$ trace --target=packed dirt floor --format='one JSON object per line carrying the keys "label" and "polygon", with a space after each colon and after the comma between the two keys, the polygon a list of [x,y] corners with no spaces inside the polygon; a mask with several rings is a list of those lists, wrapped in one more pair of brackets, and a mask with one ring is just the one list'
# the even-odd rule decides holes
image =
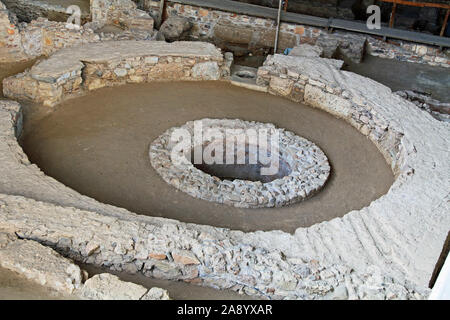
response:
{"label": "packed dirt floor", "polygon": [[[393,174],[381,154],[369,140],[348,124],[324,112],[277,97],[236,87],[225,83],[206,82],[202,83],[168,82],[100,89],[86,96],[66,101],[53,112],[48,114],[48,108],[31,108],[35,111],[25,118],[25,127],[22,144],[31,161],[36,164],[47,174],[78,191],[102,202],[122,207],[141,214],[176,219],[181,221],[225,227],[247,231],[280,229],[289,232],[340,216],[350,211],[362,208],[387,192],[393,181]],[[179,191],[162,180],[151,166],[148,155],[149,144],[167,129],[181,125],[190,120],[206,118],[236,118],[274,123],[314,142],[327,154],[332,167],[332,175],[323,190],[313,197],[303,202],[281,208],[241,209],[200,200]]]}
{"label": "packed dirt floor", "polygon": [[358,64],[351,64],[343,68],[344,69],[370,78],[387,86],[394,91],[407,90],[415,90],[431,94],[431,97],[442,102],[450,103],[450,68],[437,67],[421,64],[405,62],[401,62],[396,60],[384,59],[367,55],[362,63]]}

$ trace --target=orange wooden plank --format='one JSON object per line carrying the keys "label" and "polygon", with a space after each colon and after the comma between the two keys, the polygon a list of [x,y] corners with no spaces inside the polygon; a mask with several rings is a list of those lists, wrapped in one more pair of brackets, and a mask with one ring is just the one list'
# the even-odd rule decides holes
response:
{"label": "orange wooden plank", "polygon": [[449,4],[433,3],[419,2],[415,2],[404,0],[381,0],[379,1],[385,2],[403,5],[421,7],[432,7],[439,8],[450,9],[450,5]]}
{"label": "orange wooden plank", "polygon": [[442,30],[441,28],[440,36],[443,36],[446,28],[447,26],[448,21],[450,13],[450,9],[448,9],[443,23]]}

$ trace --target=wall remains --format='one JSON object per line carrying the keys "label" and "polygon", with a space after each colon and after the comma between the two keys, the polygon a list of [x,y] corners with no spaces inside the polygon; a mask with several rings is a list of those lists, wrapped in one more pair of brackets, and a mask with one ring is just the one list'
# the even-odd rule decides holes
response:
{"label": "wall remains", "polygon": [[65,22],[71,15],[66,13],[66,8],[70,5],[77,5],[81,11],[81,20],[85,22],[89,19],[89,6],[87,1],[83,0],[57,1],[33,0],[2,0],[8,9],[10,11],[17,15],[20,21],[26,22],[28,23],[39,18],[46,18],[53,21]]}
{"label": "wall remains", "polygon": [[184,42],[178,42],[170,44],[164,42],[142,41],[120,41],[116,42],[105,42],[61,50],[51,56],[51,58],[36,65],[28,71],[3,80],[3,91],[6,97],[22,100],[31,100],[48,106],[52,106],[71,96],[75,95],[83,91],[89,91],[104,87],[127,83],[138,83],[163,80],[217,80],[230,73],[229,68],[222,55],[212,44],[197,42],[188,43]]}
{"label": "wall remains", "polygon": [[0,62],[17,61],[27,60],[27,56],[24,52],[21,43],[20,31],[16,25],[17,21],[15,15],[12,14],[7,10],[5,5],[0,1]]}
{"label": "wall remains", "polygon": [[99,26],[108,25],[117,25],[129,29],[146,30],[152,33],[154,23],[153,18],[144,11],[137,9],[137,5],[131,0],[91,0],[91,12],[92,22],[101,25]]}
{"label": "wall remains", "polygon": [[[187,17],[193,24],[188,40],[200,40],[212,42],[223,49],[232,51],[237,55],[251,52],[255,54],[268,53],[273,48],[276,30],[274,20],[255,17],[177,3],[173,3],[169,1],[167,5],[167,14]],[[385,42],[376,37],[366,35],[340,31],[332,34],[321,28],[287,23],[281,23],[280,29],[279,52],[303,43],[312,44],[330,42],[339,42],[334,51],[343,54],[342,58],[358,62],[365,50],[371,55],[411,62],[428,64],[433,66],[450,67],[450,56],[442,52],[437,48],[430,46],[416,44],[404,41],[393,41]],[[154,17],[158,15],[159,2],[153,1],[146,1],[146,7]],[[346,56],[346,51],[353,52],[350,56]],[[355,57],[354,52],[358,52]]]}
{"label": "wall remains", "polygon": [[[449,184],[448,141],[449,128],[409,102],[392,93],[390,89],[370,79],[339,69],[340,65],[333,60],[320,58],[274,55],[258,71],[258,84],[268,87],[268,93],[279,95],[320,108],[348,122],[375,143],[392,167],[396,179],[389,192],[359,211],[351,211],[343,217],[296,230],[292,235],[280,231],[247,233],[134,214],[123,209],[103,204],[81,195],[44,174],[29,162],[16,140],[20,127],[20,107],[16,102],[0,101],[0,176],[4,192],[0,196],[0,228],[51,247],[64,255],[81,262],[162,279],[177,280],[277,299],[422,299],[428,295],[428,283],[448,232],[448,196]],[[74,57],[75,50],[61,50],[23,76],[31,81],[23,83],[32,91],[36,84],[55,88],[80,77],[77,73],[71,78],[73,70],[82,70],[84,61],[93,66],[86,78],[117,86],[131,79],[130,71],[145,65],[155,68],[160,80],[180,71],[180,66],[193,74],[193,66],[201,64],[212,68],[197,68],[206,72],[198,79],[217,79],[218,73],[227,64],[212,44],[179,42],[159,45],[159,53],[149,51],[150,42],[145,42],[140,49],[130,45],[131,41],[120,45],[122,49],[98,55],[112,44],[88,44]],[[91,58],[84,56],[87,52],[93,54]],[[138,56],[137,67],[132,63]],[[13,92],[22,94],[20,88]]]}
{"label": "wall remains", "polygon": [[[47,56],[63,48],[89,43],[113,40],[154,40],[156,35],[153,29],[153,19],[146,13],[137,9],[135,4],[130,0],[93,0],[92,5],[95,20],[76,29],[66,28],[66,22],[49,21],[48,19],[40,17],[28,23],[18,23],[16,18],[0,1],[0,62],[12,62],[32,59],[43,55]],[[114,24],[125,29],[118,34],[95,32],[106,24]]]}

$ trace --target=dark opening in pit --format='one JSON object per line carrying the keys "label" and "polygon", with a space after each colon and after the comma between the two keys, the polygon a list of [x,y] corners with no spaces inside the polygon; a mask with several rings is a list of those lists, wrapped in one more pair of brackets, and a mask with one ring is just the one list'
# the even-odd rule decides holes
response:
{"label": "dark opening in pit", "polygon": [[[227,155],[225,145],[223,148],[223,159],[222,163],[211,163],[211,161],[207,161],[203,158],[200,164],[195,162],[194,155],[194,149],[191,150],[191,162],[194,166],[196,168],[210,175],[217,177],[222,180],[238,180],[259,181],[263,183],[267,183],[277,179],[283,178],[291,173],[291,169],[288,163],[278,154],[272,155],[269,150],[264,153],[268,156],[265,161],[256,156],[257,162],[253,161],[251,156],[254,151],[259,149],[256,147],[251,148],[248,144],[245,147],[245,163],[241,164],[243,161],[238,162],[237,152],[237,148],[235,148],[234,155],[234,160],[231,165],[227,159]],[[275,174],[262,174],[261,169],[266,168],[268,169],[272,167],[276,169]],[[211,155],[214,157],[216,153],[212,152]],[[205,150],[205,145],[202,150]]]}
{"label": "dark opening in pit", "polygon": [[256,76],[254,72],[246,70],[241,70],[237,72],[236,71],[235,75],[241,78],[249,79],[253,79],[257,77]]}

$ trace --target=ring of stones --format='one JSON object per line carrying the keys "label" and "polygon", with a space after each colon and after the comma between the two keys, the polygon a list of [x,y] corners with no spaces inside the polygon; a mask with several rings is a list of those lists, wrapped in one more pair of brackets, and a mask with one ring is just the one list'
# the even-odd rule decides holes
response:
{"label": "ring of stones", "polygon": [[[149,150],[149,154],[152,166],[167,183],[184,192],[196,198],[242,208],[279,207],[301,201],[317,193],[325,185],[330,173],[330,167],[327,157],[319,147],[310,141],[284,129],[276,128],[273,124],[250,121],[222,119],[201,119],[203,120],[190,121],[180,127],[175,127],[168,130],[151,143]],[[177,130],[181,129],[193,136],[195,132],[195,123],[201,122],[203,133],[208,128],[213,128],[220,131],[224,135],[231,129],[243,130],[254,129],[258,132],[264,130],[270,131],[270,136],[278,134],[279,139],[277,152],[279,153],[281,166],[287,166],[284,171],[289,173],[269,182],[254,181],[237,179],[232,180],[222,179],[204,172],[195,167],[190,158],[183,153],[185,161],[180,164],[172,162],[174,147],[181,141],[174,139],[174,134]],[[213,141],[203,137],[202,143],[204,147]],[[195,146],[195,136],[190,142],[191,151]]]}

